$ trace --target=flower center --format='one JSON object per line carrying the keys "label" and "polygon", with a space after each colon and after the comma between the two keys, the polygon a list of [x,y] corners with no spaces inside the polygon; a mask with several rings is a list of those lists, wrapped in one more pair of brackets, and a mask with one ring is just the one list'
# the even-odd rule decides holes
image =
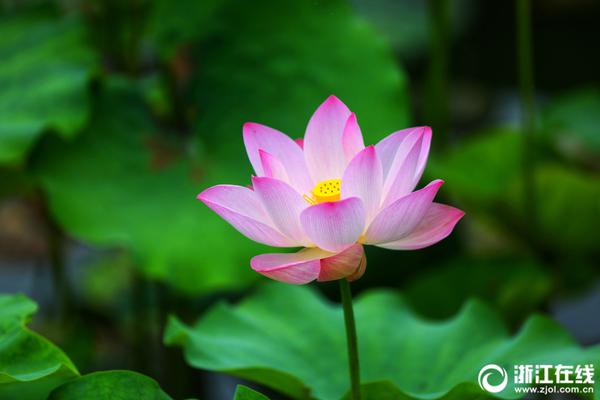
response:
{"label": "flower center", "polygon": [[312,204],[316,204],[326,202],[334,202],[340,200],[341,190],[341,179],[331,179],[318,183],[312,190],[312,198],[305,196],[305,198],[308,202]]}

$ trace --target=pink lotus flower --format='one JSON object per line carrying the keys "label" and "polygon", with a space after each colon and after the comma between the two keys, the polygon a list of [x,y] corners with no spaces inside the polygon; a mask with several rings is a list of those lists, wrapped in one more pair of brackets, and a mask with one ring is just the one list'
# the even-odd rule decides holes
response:
{"label": "pink lotus flower", "polygon": [[431,139],[431,128],[417,127],[394,132],[374,146],[365,147],[356,117],[336,96],[330,96],[316,111],[308,123],[304,140],[295,141],[277,130],[255,123],[246,123],[243,128],[243,137],[248,156],[256,174],[252,179],[252,188],[232,185],[217,185],[199,193],[198,198],[247,237],[257,242],[276,247],[304,247],[296,253],[261,254],[252,258],[251,268],[272,279],[294,284],[303,284],[314,280],[325,281],[347,278],[352,281],[363,275],[366,265],[363,245],[373,245],[394,250],[415,250],[434,244],[448,236],[464,213],[456,208],[432,202],[443,181],[436,180],[419,190],[413,191],[421,177],[427,160]]}

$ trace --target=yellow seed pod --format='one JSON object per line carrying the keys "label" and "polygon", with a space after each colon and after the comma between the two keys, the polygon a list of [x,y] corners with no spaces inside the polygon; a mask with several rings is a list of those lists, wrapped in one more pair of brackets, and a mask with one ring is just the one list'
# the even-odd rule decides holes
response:
{"label": "yellow seed pod", "polygon": [[319,183],[313,188],[312,193],[317,203],[330,202],[340,201],[341,189],[341,179],[330,179]]}

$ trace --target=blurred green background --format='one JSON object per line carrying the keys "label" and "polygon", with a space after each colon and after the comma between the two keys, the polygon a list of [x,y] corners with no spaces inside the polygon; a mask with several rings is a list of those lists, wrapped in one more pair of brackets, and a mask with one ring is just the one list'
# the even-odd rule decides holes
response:
{"label": "blurred green background", "polygon": [[[329,95],[334,93],[356,113],[367,143],[375,143],[393,131],[420,124],[433,126],[432,152],[422,183],[438,177],[447,181],[437,198],[468,213],[450,238],[421,252],[394,252],[369,247],[367,274],[353,286],[356,291],[383,286],[401,289],[418,313],[437,320],[455,314],[468,297],[478,297],[497,310],[513,330],[532,312],[545,311],[567,327],[582,345],[600,343],[600,323],[596,317],[600,306],[600,102],[599,3],[591,0],[533,1],[532,6],[532,50],[518,36],[514,2],[386,0],[282,1],[205,0],[201,1],[102,0],[10,1],[0,1],[0,292],[24,292],[42,305],[33,327],[59,344],[83,372],[112,368],[131,369],[153,376],[173,397],[231,398],[230,380],[188,369],[178,351],[161,346],[162,328],[169,312],[193,319],[221,298],[238,299],[266,279],[250,271],[249,258],[271,250],[246,239],[194,198],[202,189],[217,183],[247,184],[252,173],[242,144],[241,127],[246,120],[268,125],[300,138],[313,111]],[[333,300],[338,300],[336,284],[314,284]]]}

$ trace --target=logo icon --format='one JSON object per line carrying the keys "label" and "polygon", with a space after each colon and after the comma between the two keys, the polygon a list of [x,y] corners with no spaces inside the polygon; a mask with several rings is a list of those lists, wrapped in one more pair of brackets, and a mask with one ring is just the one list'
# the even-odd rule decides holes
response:
{"label": "logo icon", "polygon": [[[495,364],[488,364],[481,369],[478,376],[478,382],[480,387],[484,390],[490,393],[498,393],[505,389],[507,385],[508,381],[508,377],[507,372],[504,368],[499,366]],[[501,382],[495,385],[490,383],[489,379],[491,375],[495,375],[498,374],[503,378]]]}

